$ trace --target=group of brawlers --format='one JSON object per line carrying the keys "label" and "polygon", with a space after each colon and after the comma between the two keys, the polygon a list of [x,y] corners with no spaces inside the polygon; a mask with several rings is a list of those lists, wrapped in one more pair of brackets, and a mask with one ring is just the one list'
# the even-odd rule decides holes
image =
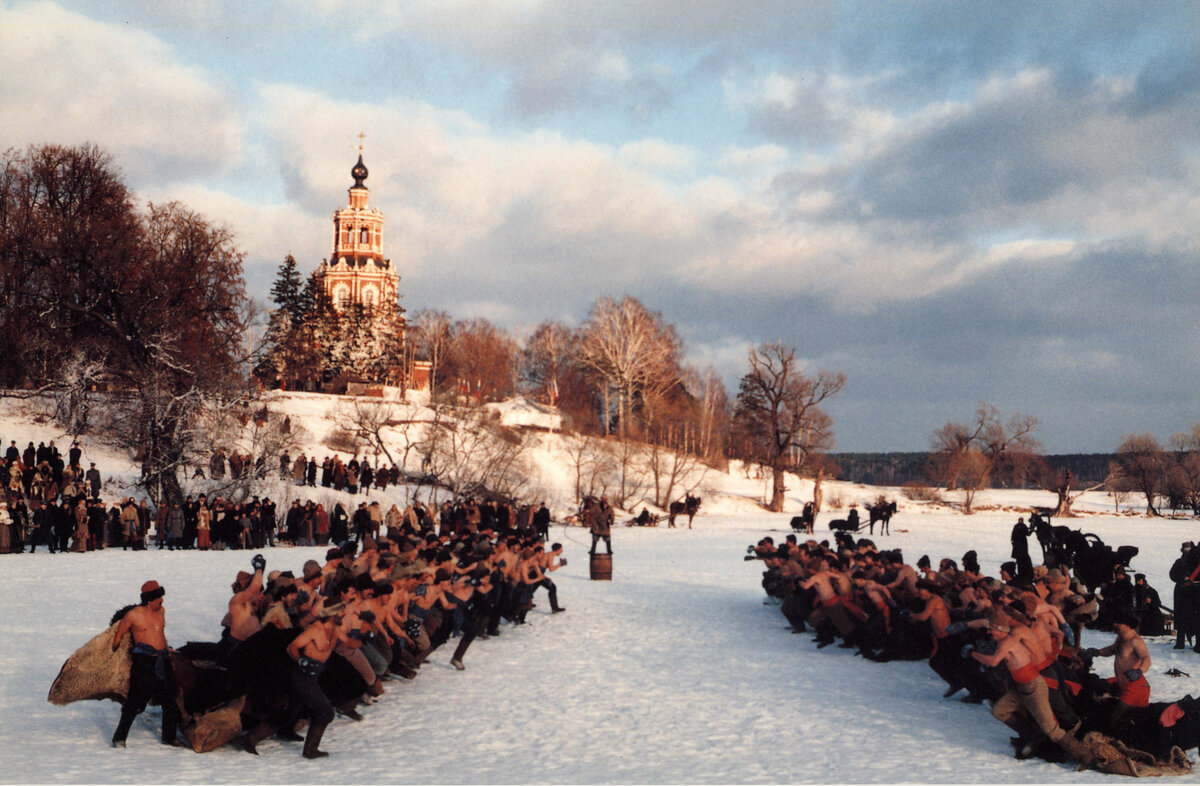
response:
{"label": "group of brawlers", "polygon": [[[946,698],[966,690],[965,703],[991,702],[993,716],[1017,732],[1012,741],[1016,758],[1039,756],[1053,760],[1074,759],[1084,767],[1098,763],[1091,730],[1120,741],[1140,709],[1149,707],[1151,688],[1145,676],[1152,661],[1138,629],[1142,622],[1129,607],[1103,609],[1103,600],[1076,581],[1067,565],[1025,567],[1005,562],[998,580],[982,574],[975,551],[966,552],[960,563],[944,558],[935,570],[926,556],[914,567],[906,563],[899,549],[881,551],[868,539],[857,540],[839,533],[835,547],[812,540],[798,542],[794,534],[778,545],[768,536],[749,548],[745,559],[765,562],[763,586],[777,600],[794,633],[815,629],[818,649],[837,642],[872,661],[927,659],[932,669],[947,683]],[[1103,628],[1116,634],[1110,644],[1100,649],[1080,647],[1083,625],[1095,628],[1097,615],[1107,618]],[[1089,672],[1096,656],[1113,656],[1114,674],[1106,679]]]}
{"label": "group of brawlers", "polygon": [[[362,718],[357,708],[383,694],[383,682],[399,677],[412,680],[430,652],[456,636],[459,640],[450,662],[459,671],[468,648],[475,639],[499,635],[500,620],[523,625],[538,587],[546,589],[552,614],[562,611],[550,573],[566,564],[560,543],[547,546],[533,529],[500,536],[490,530],[466,531],[454,537],[405,528],[378,542],[370,536],[329,549],[324,566],[313,559],[305,562],[298,576],[289,571],[267,573],[263,555],[252,557],[252,572],[240,571],[234,580],[220,643],[187,645],[179,650],[191,660],[220,663],[227,673],[262,672],[263,679],[243,678],[242,690],[263,692],[263,684],[286,673],[277,690],[258,697],[249,694],[241,719],[241,745],[255,755],[258,743],[273,734],[284,740],[303,741],[303,756],[311,759],[328,755],[318,748],[325,730],[339,712],[355,721]],[[118,612],[112,647],[115,652],[127,634],[132,639],[130,685],[112,745],[123,748],[132,723],[153,696],[162,706],[162,742],[176,746],[180,716],[172,654],[165,637],[164,588],[152,580],[142,586],[140,604]],[[307,736],[300,737],[296,730],[302,718],[307,718]]]}

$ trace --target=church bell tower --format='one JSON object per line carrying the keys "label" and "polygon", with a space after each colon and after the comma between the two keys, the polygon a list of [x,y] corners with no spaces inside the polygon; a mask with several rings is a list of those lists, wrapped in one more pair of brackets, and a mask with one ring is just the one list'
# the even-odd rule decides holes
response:
{"label": "church bell tower", "polygon": [[360,144],[358,160],[351,170],[353,184],[348,190],[349,204],[333,213],[333,250],[330,258],[323,261],[316,273],[325,293],[337,310],[341,311],[355,304],[361,304],[365,309],[375,312],[395,311],[398,307],[398,288],[399,276],[389,260],[383,256],[383,215],[379,210],[368,206],[369,193],[365,183],[369,173],[362,160],[362,148]]}

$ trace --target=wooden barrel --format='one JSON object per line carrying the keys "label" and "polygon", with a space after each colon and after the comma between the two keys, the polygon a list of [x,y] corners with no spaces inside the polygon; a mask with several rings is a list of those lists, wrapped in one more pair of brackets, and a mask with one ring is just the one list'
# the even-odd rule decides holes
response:
{"label": "wooden barrel", "polygon": [[590,566],[591,580],[606,581],[611,581],[612,577],[612,558],[611,554],[604,554],[596,553],[591,556]]}

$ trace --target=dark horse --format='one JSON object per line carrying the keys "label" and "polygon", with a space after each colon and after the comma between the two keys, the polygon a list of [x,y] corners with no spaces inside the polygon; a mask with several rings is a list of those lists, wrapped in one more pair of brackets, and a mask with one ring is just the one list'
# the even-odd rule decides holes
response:
{"label": "dark horse", "polygon": [[668,520],[669,528],[675,528],[675,518],[681,514],[686,513],[688,517],[688,523],[689,529],[692,528],[692,521],[698,510],[701,502],[701,498],[688,494],[683,501],[675,501],[670,503],[668,511]]}
{"label": "dark horse", "polygon": [[897,510],[897,504],[894,500],[890,502],[880,502],[873,506],[868,505],[870,534],[873,535],[876,522],[880,522],[881,531],[881,535],[890,534],[890,520]]}
{"label": "dark horse", "polygon": [[815,509],[814,505],[811,501],[806,503],[800,516],[796,516],[791,519],[790,525],[792,529],[798,532],[803,531],[810,534],[814,532],[815,518]]}

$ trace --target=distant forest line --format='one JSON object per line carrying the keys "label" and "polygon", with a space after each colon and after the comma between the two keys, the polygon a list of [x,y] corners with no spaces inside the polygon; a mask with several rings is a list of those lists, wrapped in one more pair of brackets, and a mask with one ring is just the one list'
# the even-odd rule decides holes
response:
{"label": "distant forest line", "polygon": [[[847,453],[829,453],[828,456],[841,468],[836,477],[842,480],[870,485],[887,486],[898,486],[910,481],[931,482],[926,470],[930,457],[929,452]],[[1088,454],[1052,454],[1044,457],[1051,466],[1070,469],[1074,476],[1073,487],[1077,489],[1102,483],[1109,474],[1109,467],[1115,456],[1109,452]],[[1037,486],[1031,481],[1023,486],[1029,488]]]}

